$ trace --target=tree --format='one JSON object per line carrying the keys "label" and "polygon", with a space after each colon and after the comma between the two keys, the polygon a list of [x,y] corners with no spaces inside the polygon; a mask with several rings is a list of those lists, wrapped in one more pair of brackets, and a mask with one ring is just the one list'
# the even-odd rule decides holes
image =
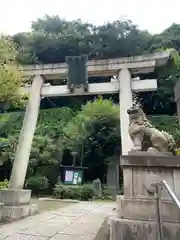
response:
{"label": "tree", "polygon": [[3,111],[12,106],[19,106],[22,104],[24,97],[19,91],[22,86],[23,86],[22,75],[20,71],[18,70],[16,61],[17,51],[16,47],[11,39],[5,36],[0,36],[0,87],[0,111]]}
{"label": "tree", "polygon": [[[32,33],[26,33],[16,34],[13,38],[16,43],[22,48],[24,49],[24,62],[27,63],[27,56],[34,56],[34,62],[51,63],[64,62],[66,56],[73,55],[88,54],[89,59],[96,58],[110,58],[121,57],[140,54],[149,48],[149,44],[152,38],[151,34],[146,31],[140,31],[137,26],[133,24],[130,20],[120,21],[115,21],[112,23],[107,23],[101,26],[95,26],[88,23],[84,23],[80,20],[68,21],[57,16],[47,16],[32,23]],[[23,62],[23,54],[21,54],[21,62]],[[32,63],[33,57],[28,61]]]}
{"label": "tree", "polygon": [[[20,94],[20,89],[23,85],[22,79],[22,75],[20,71],[18,71],[16,62],[17,50],[12,40],[9,38],[5,36],[0,36],[0,112],[4,112],[6,110],[11,107],[15,107],[20,106],[23,104],[24,97],[21,92]],[[5,148],[9,147],[9,142],[6,138],[2,137],[0,139],[0,155],[2,163],[7,159],[7,155],[4,150]]]}
{"label": "tree", "polygon": [[101,176],[97,176],[102,178],[105,170],[107,166],[106,160],[120,155],[120,128],[119,111],[119,107],[115,105],[112,101],[108,100],[103,100],[101,96],[97,100],[89,102],[83,106],[81,111],[68,123],[64,130],[66,146],[70,151],[72,155],[76,153],[76,165],[84,165],[88,166],[88,171],[91,172],[91,178],[95,177],[95,174],[102,174]]}
{"label": "tree", "polygon": [[58,172],[59,174],[59,167],[61,159],[58,159],[56,155],[56,146],[55,141],[51,138],[39,136],[35,136],[34,138],[30,156],[29,164],[27,173],[27,177],[38,176],[44,176],[48,178],[51,187],[56,183]]}

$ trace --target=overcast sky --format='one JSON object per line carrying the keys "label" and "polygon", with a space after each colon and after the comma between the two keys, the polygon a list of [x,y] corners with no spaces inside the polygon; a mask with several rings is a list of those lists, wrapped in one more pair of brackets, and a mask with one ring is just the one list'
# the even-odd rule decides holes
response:
{"label": "overcast sky", "polygon": [[153,33],[157,33],[162,31],[174,22],[180,23],[180,15],[179,11],[180,7],[180,0],[172,0],[170,1],[158,0],[105,0],[34,0],[1,0],[0,27],[0,32],[8,34],[13,34],[19,32],[30,30],[31,23],[32,21],[42,17],[46,14],[51,15],[56,15],[56,14],[69,20],[80,18],[84,21],[87,21],[97,25],[102,24],[106,21],[111,21],[126,18],[130,19],[142,29],[146,29]]}

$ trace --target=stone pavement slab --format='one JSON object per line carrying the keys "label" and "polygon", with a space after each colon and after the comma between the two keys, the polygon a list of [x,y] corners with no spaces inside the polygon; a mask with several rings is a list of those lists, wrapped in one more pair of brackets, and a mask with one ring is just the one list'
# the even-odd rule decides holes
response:
{"label": "stone pavement slab", "polygon": [[47,212],[33,216],[27,218],[19,221],[4,225],[0,226],[0,240],[59,240],[91,240],[95,239],[96,235],[103,224],[108,215],[112,213],[113,208],[115,207],[115,203],[108,203],[86,202],[81,202],[70,205],[64,208],[61,208],[55,211]]}

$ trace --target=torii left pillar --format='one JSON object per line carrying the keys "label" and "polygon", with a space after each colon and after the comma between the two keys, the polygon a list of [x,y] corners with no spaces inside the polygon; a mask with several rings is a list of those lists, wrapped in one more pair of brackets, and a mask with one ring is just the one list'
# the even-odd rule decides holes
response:
{"label": "torii left pillar", "polygon": [[3,212],[2,216],[6,219],[12,220],[13,219],[18,219],[27,216],[32,215],[37,210],[35,205],[30,205],[31,194],[31,190],[27,190],[23,189],[27,170],[31,148],[32,143],[36,127],[37,120],[38,118],[41,99],[41,90],[43,83],[43,76],[34,76],[32,86],[31,88],[27,106],[23,123],[16,152],[12,170],[10,181],[8,189],[0,189],[0,202],[4,204]]}
{"label": "torii left pillar", "polygon": [[39,113],[39,109],[41,100],[41,90],[43,83],[43,77],[41,76],[35,76],[33,79],[32,86],[30,92],[28,103],[26,110],[22,128],[21,131],[17,148],[15,156],[15,158],[11,175],[9,186],[9,188],[16,189],[22,189],[24,185],[25,178],[27,170],[31,148],[32,143],[36,127],[36,125]]}

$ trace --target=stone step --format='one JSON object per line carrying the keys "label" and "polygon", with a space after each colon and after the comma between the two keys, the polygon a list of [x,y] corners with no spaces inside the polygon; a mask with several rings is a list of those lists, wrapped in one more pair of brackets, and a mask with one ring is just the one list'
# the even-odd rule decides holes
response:
{"label": "stone step", "polygon": [[[31,205],[30,204],[28,205],[11,206],[6,206],[3,204],[4,206],[2,208],[2,216],[1,220],[6,221],[12,221],[20,219],[25,217],[34,215],[38,210],[36,205],[35,204]],[[0,212],[1,214],[1,210]]]}

